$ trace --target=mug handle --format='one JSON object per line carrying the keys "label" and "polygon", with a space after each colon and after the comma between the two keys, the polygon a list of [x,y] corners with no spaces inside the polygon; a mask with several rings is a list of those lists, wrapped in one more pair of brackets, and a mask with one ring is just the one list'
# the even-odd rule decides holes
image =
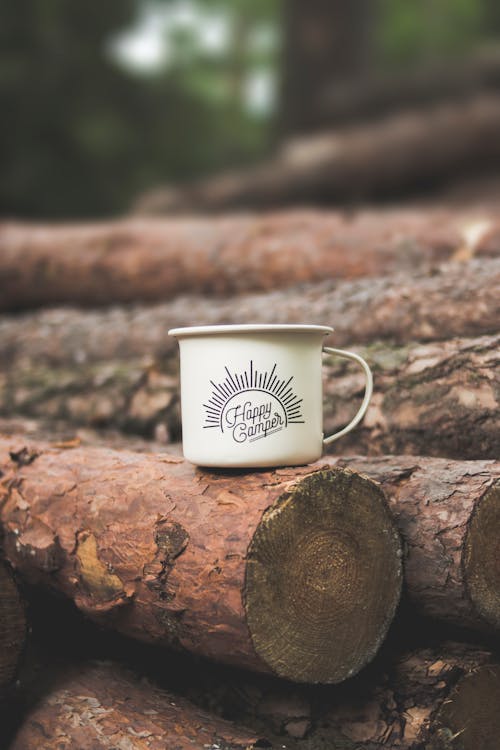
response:
{"label": "mug handle", "polygon": [[338,439],[352,430],[361,420],[365,414],[373,392],[373,378],[371,370],[365,360],[360,356],[352,352],[347,351],[324,346],[322,352],[328,354],[335,354],[341,357],[355,361],[361,366],[365,374],[365,391],[362,403],[358,411],[349,424],[337,432],[323,439],[323,444],[327,445]]}

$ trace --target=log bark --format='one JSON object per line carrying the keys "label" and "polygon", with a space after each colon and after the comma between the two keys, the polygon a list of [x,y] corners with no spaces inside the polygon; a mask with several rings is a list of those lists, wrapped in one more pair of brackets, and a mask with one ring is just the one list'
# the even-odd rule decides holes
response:
{"label": "log bark", "polygon": [[65,671],[27,715],[11,745],[11,750],[26,750],[30,748],[41,750],[98,750],[108,748],[126,748],[130,750],[203,750],[210,748],[223,748],[227,750],[249,750],[270,745],[249,731],[242,730],[219,718],[210,715],[182,699],[156,687],[125,669],[107,662],[92,662]]}
{"label": "log bark", "polygon": [[307,281],[381,275],[402,268],[423,269],[453,258],[458,254],[496,255],[500,246],[500,225],[493,211],[453,212],[427,209],[363,212],[351,217],[331,212],[298,211],[264,216],[246,215],[228,217],[157,220],[126,220],[99,224],[58,226],[5,223],[0,226],[0,310],[12,310],[64,303],[80,305],[108,305],[114,302],[165,301],[183,292],[199,294],[228,294],[267,290]]}
{"label": "log bark", "polygon": [[383,747],[405,750],[478,750],[497,750],[500,727],[498,707],[500,699],[500,667],[491,653],[480,648],[452,642],[435,647],[407,652],[386,662],[383,676],[378,672],[367,679],[364,675],[346,685],[341,694],[336,691],[330,699],[330,708],[321,719],[323,740],[327,739],[332,747],[350,747],[367,750]]}
{"label": "log bark", "polygon": [[[365,454],[408,453],[471,459],[496,457],[500,422],[500,401],[499,335],[399,347],[377,344],[365,348],[356,347],[366,358],[374,372],[374,395],[363,423],[331,449]],[[161,443],[178,442],[181,438],[181,409],[178,390],[178,352],[171,349],[162,360],[134,359],[84,363],[53,367],[36,364],[22,355],[17,360],[12,357],[12,368],[0,372],[0,415],[7,416],[22,415],[53,422],[62,421],[68,424],[120,430],[152,438]],[[325,434],[330,434],[349,422],[360,403],[364,387],[362,372],[334,356],[324,360],[324,412]]]}
{"label": "log bark", "polygon": [[[462,459],[497,458],[500,426],[500,334],[472,339],[461,339],[392,349],[375,346],[362,351],[374,370],[374,394],[363,423],[342,439],[341,447],[343,452],[377,455],[393,453],[403,453],[450,457]],[[362,375],[332,361],[327,367],[325,385],[325,433],[330,434],[349,422],[359,403],[363,390]]]}
{"label": "log bark", "polygon": [[3,440],[0,463],[5,477],[1,502],[7,556],[28,580],[51,585],[72,599],[90,617],[141,640],[177,646],[214,659],[306,682],[339,682],[359,670],[373,657],[385,636],[401,592],[401,547],[379,487],[351,472],[305,468],[262,472],[203,472],[177,457],[85,448],[64,450]]}
{"label": "log bark", "polygon": [[437,458],[402,456],[378,457],[328,458],[322,460],[323,465],[348,467],[380,483],[388,500],[392,514],[405,543],[405,583],[408,600],[419,613],[437,620],[482,631],[493,628],[497,633],[500,628],[500,570],[497,559],[500,516],[500,463],[496,461],[455,461]]}
{"label": "log bark", "polygon": [[0,375],[0,414],[10,418],[24,416],[44,420],[47,425],[64,423],[72,426],[73,430],[80,426],[110,430],[120,430],[141,436],[152,437],[159,442],[168,443],[179,441],[181,434],[181,420],[178,390],[178,362],[173,353],[171,358],[162,364],[146,360],[110,361],[88,365],[76,365],[60,368],[20,366]]}
{"label": "log bark", "polygon": [[207,325],[238,323],[311,323],[332,325],[336,332],[326,343],[333,346],[345,346],[382,340],[405,345],[415,340],[426,341],[459,337],[470,337],[497,332],[500,315],[500,258],[481,259],[439,265],[431,273],[407,271],[386,276],[348,281],[323,281],[262,293],[241,295],[236,302],[233,298],[208,298],[197,295],[184,295],[171,302],[152,306],[115,306],[110,308],[87,310],[65,307],[15,315],[3,315],[0,319],[0,366],[3,371],[17,367],[86,365],[101,361],[149,358],[164,359],[178,350],[175,340],[165,335],[168,329],[200,323]]}
{"label": "log bark", "polygon": [[15,680],[25,645],[27,633],[27,625],[24,604],[11,572],[4,562],[0,561],[0,699],[4,696],[8,688]]}
{"label": "log bark", "polygon": [[287,142],[276,156],[262,165],[200,181],[184,187],[157,189],[139,198],[136,209],[139,213],[156,215],[183,211],[272,208],[311,203],[329,205],[335,202],[346,203],[386,196],[400,199],[402,192],[436,185],[458,175],[491,167],[500,161],[500,147],[497,136],[500,125],[500,97],[493,94],[470,97],[464,101],[443,103],[422,111],[416,110],[385,117],[355,127],[303,137]]}
{"label": "log bark", "polygon": [[[135,581],[128,596],[124,588],[133,568],[141,571],[148,557],[166,560],[165,544],[160,534],[182,516],[177,508],[170,510],[175,500],[181,509],[197,487],[201,498],[220,497],[218,512],[221,518],[246,514],[249,528],[271,497],[281,497],[288,483],[310,481],[321,468],[347,468],[371,478],[384,489],[392,515],[405,542],[405,582],[408,596],[417,611],[429,617],[482,631],[500,628],[499,582],[496,561],[498,519],[494,518],[500,478],[500,462],[490,460],[456,461],[439,458],[405,456],[340,458],[326,457],[309,467],[257,472],[202,472],[177,457],[147,455],[86,448],[67,450],[32,446],[27,453],[42,451],[41,455],[28,465],[19,466],[6,455],[7,448],[18,455],[24,445],[31,445],[25,439],[13,438],[2,442],[2,468],[8,477],[22,478],[3,500],[2,517],[7,536],[7,550],[13,564],[31,579],[43,580],[77,601],[81,608],[98,618],[100,611],[111,625],[145,640],[168,639],[150,616],[152,610],[168,623],[186,595],[180,577],[191,558],[185,555],[167,565],[179,566],[177,571],[159,571],[160,583],[168,593],[179,589],[169,611],[169,603],[164,597],[160,605],[148,595],[147,580],[155,587],[154,568],[141,574],[147,581]],[[202,577],[208,596],[225,598],[224,585],[235,562],[230,553],[220,554],[215,568],[222,567],[220,574],[209,564]],[[85,553],[94,542],[85,544],[85,533],[75,546],[75,533],[83,528],[95,538],[96,558],[104,562],[99,568],[104,582],[91,580],[85,569]],[[139,483],[144,478],[137,498],[107,530],[104,526],[128,499],[129,476]],[[353,575],[346,549],[345,568],[331,569],[339,597]],[[103,566],[106,562],[121,580],[106,594]],[[195,650],[215,655],[216,633],[208,634]],[[47,569],[44,555],[33,554],[33,543],[38,551],[57,550],[53,570]],[[221,642],[238,633],[242,642],[241,628],[233,611],[232,630],[218,634]],[[159,521],[155,517],[157,496],[167,491],[170,504],[164,502]],[[241,503],[251,485],[256,497],[245,509]],[[249,648],[241,648],[239,663],[245,664]],[[334,535],[338,551],[350,542],[347,537],[342,542]],[[154,542],[137,544],[137,539],[147,534]],[[97,498],[89,509],[87,500],[95,490]],[[115,498],[117,485],[122,493],[121,506]],[[134,525],[137,513],[143,518],[137,531]],[[196,612],[187,611],[187,621],[195,620]],[[297,553],[304,559],[310,552],[305,548]],[[81,564],[78,547],[82,542],[84,552]],[[40,521],[40,540],[35,533]],[[339,526],[334,518],[331,531]],[[246,563],[240,559],[238,571]],[[154,475],[153,485],[147,479]],[[150,522],[152,531],[145,530]]]}

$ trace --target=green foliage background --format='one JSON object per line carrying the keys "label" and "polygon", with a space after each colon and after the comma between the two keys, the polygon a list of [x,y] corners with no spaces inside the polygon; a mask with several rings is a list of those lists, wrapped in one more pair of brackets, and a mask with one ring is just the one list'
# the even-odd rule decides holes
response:
{"label": "green foliage background", "polygon": [[[245,86],[250,73],[261,70],[275,77],[279,91],[281,28],[287,0],[193,0],[201,14],[223,13],[230,30],[229,43],[218,51],[208,53],[200,46],[197,34],[182,28],[170,29],[169,46],[173,53],[171,62],[147,74],[119,64],[110,53],[110,41],[116,33],[133,26],[146,2],[167,5],[175,0],[17,0],[0,2],[0,213],[6,216],[68,218],[114,214],[126,211],[136,194],[159,183],[180,181],[262,158],[272,146],[279,106],[264,113],[256,113],[245,104]],[[377,52],[376,66],[388,69],[414,65],[425,59],[448,55],[461,55],[482,40],[496,35],[500,26],[500,11],[495,0],[379,0],[377,27],[373,29]],[[257,44],[258,34],[267,33],[268,44]]]}

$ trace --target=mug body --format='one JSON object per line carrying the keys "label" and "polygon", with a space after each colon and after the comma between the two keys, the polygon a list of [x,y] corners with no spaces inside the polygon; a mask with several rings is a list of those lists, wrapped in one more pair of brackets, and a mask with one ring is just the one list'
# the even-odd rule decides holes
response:
{"label": "mug body", "polygon": [[212,326],[174,329],[168,332],[179,340],[180,363],[183,451],[186,458],[196,464],[209,467],[257,467],[306,464],[321,457],[323,445],[321,353],[324,336],[332,332],[330,327],[306,325],[242,325],[238,326]]}

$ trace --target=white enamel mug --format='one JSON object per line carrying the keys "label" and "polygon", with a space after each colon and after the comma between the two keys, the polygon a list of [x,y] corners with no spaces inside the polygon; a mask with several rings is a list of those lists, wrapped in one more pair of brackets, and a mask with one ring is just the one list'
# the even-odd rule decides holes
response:
{"label": "white enamel mug", "polygon": [[[196,464],[209,467],[263,467],[307,464],[321,457],[324,445],[332,442],[353,429],[365,414],[372,392],[372,374],[366,362],[358,354],[323,346],[323,337],[333,332],[333,328],[316,325],[247,325],[195,326],[173,329],[168,333],[178,339],[180,348],[180,366],[183,451],[186,458]],[[354,360],[363,368],[365,376],[365,394],[358,412],[347,426],[332,435],[324,437],[322,425],[322,352]]]}

